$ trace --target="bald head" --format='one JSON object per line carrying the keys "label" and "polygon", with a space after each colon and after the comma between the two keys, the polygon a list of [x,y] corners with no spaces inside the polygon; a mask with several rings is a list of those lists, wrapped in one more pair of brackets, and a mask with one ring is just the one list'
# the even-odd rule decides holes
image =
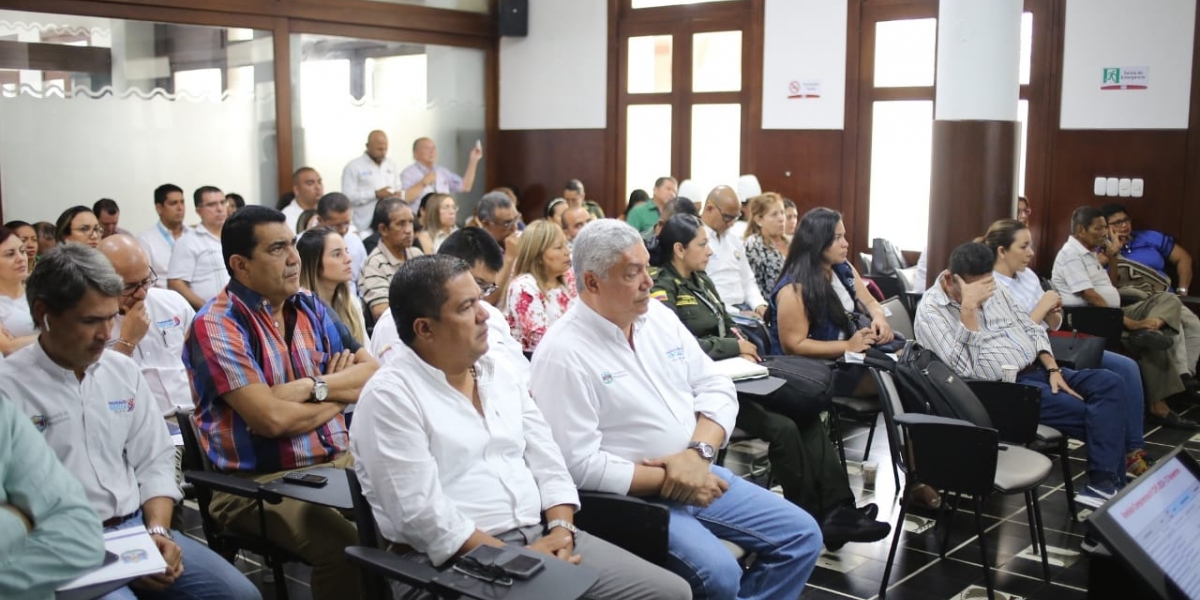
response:
{"label": "bald head", "polygon": [[[144,251],[134,238],[124,234],[115,234],[101,240],[97,248],[110,262],[116,272],[121,278],[127,288],[150,279],[152,273],[148,257]],[[147,291],[146,287],[140,287],[134,294],[124,294],[120,297],[122,314],[136,302],[144,300]]]}
{"label": "bald head", "polygon": [[413,146],[413,155],[415,161],[431,168],[436,160],[436,144],[431,138],[423,137],[415,140]]}
{"label": "bald head", "polygon": [[369,134],[366,146],[366,153],[377,163],[381,163],[387,154],[388,148],[388,139],[386,134],[380,130],[374,130]]}
{"label": "bald head", "polygon": [[732,224],[740,213],[740,203],[736,192],[728,186],[721,185],[714,188],[708,195],[702,215],[702,219],[707,226],[711,228],[719,234],[723,234]]}

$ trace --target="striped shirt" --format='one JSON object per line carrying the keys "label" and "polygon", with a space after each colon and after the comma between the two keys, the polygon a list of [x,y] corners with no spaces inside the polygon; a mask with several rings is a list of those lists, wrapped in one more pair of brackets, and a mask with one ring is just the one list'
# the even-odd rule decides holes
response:
{"label": "striped shirt", "polygon": [[200,444],[217,468],[223,470],[275,472],[329,462],[348,450],[349,442],[346,425],[341,414],[307,434],[278,438],[265,438],[251,432],[247,423],[224,399],[224,395],[252,384],[276,385],[324,373],[330,355],[346,348],[337,322],[324,304],[308,291],[302,290],[287,300],[284,307],[285,334],[275,327],[270,306],[267,300],[235,279],[196,315],[184,347],[183,360],[188,370],[197,406],[194,418],[200,431]]}
{"label": "striped shirt", "polygon": [[1022,369],[1032,364],[1041,352],[1051,352],[1049,340],[1044,330],[1033,322],[1004,286],[997,286],[992,297],[984,303],[979,313],[979,331],[970,331],[961,323],[961,305],[950,298],[943,289],[940,276],[925,294],[914,319],[915,334],[918,342],[933,351],[960,376],[988,380],[1001,380],[1003,365],[1012,365]]}

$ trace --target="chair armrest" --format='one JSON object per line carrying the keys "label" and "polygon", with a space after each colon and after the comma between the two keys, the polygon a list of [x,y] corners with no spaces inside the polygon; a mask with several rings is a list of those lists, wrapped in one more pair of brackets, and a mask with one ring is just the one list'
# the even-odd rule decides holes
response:
{"label": "chair armrest", "polygon": [[1041,398],[1039,389],[1028,385],[998,381],[971,380],[966,382],[987,412],[994,428],[998,430],[1000,440],[1017,445],[1029,444],[1037,439],[1037,428],[1040,418],[1040,410]]}
{"label": "chair armrest", "polygon": [[626,495],[589,491],[579,491],[581,507],[575,516],[574,522],[577,527],[628,551],[656,565],[665,565],[668,546],[669,510],[664,506]]}
{"label": "chair armrest", "polygon": [[433,578],[437,576],[439,572],[432,566],[414,561],[397,554],[394,554],[382,549],[362,546],[350,546],[345,548],[345,553],[348,559],[371,571],[390,579],[398,581],[414,587],[427,590],[431,588]]}
{"label": "chair armrest", "polygon": [[957,425],[975,427],[975,425],[969,422],[964,420],[934,415],[918,413],[905,413],[895,416],[894,420],[899,424],[909,427],[930,424]]}
{"label": "chair armrest", "polygon": [[279,494],[263,489],[258,482],[222,473],[198,471],[184,471],[183,476],[184,480],[196,487],[253,499],[259,499],[272,504],[280,503],[283,498]]}

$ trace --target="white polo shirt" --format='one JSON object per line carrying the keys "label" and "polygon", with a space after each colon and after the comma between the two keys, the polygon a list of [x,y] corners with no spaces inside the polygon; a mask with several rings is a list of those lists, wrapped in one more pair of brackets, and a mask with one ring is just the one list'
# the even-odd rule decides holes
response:
{"label": "white polo shirt", "polygon": [[79,381],[73,372],[57,365],[44,352],[40,343],[34,343],[13,354],[0,365],[0,389],[41,432],[61,462],[82,485],[91,506],[101,521],[134,513],[149,499],[164,496],[178,501],[182,496],[175,480],[175,450],[151,393],[133,359],[106,349],[98,361],[87,368],[83,380]]}
{"label": "white polo shirt", "polygon": [[11,298],[0,294],[0,322],[7,333],[15,337],[20,337],[37,334],[37,330],[33,320],[28,302],[24,295],[18,298]]}
{"label": "white polo shirt", "polygon": [[167,272],[167,279],[179,279],[188,282],[193,292],[206,301],[211,300],[225,287],[229,280],[229,275],[223,260],[221,241],[219,237],[211,233],[202,225],[198,225],[183,236],[176,242]]}
{"label": "white polo shirt", "polygon": [[632,482],[634,466],[644,459],[659,458],[684,450],[695,433],[698,412],[724,428],[726,444],[738,411],[735,388],[730,378],[717,372],[711,360],[673,312],[658,302],[650,301],[648,311],[633,324],[633,347],[618,327],[594,311],[581,299],[550,327],[533,357],[531,391],[553,432],[572,475],[580,489],[626,494]]}
{"label": "white polo shirt", "polygon": [[377,163],[365,152],[344,166],[342,176],[342,191],[350,200],[353,212],[352,221],[360,231],[369,231],[376,201],[375,191],[389,186],[398,197],[403,193],[400,182],[400,170],[392,159],[385,157],[381,163]]}
{"label": "white polo shirt", "polygon": [[713,253],[709,260],[706,272],[713,281],[728,312],[735,314],[740,311],[735,306],[743,303],[747,304],[753,309],[766,304],[758,287],[748,260],[742,239],[729,231],[719,238],[714,230],[706,226],[708,237],[708,244]]}
{"label": "white polo shirt", "polygon": [[[160,221],[150,228],[138,234],[136,238],[139,244],[148,256],[152,268],[158,276],[158,280],[155,284],[156,288],[167,289],[167,275],[173,250],[177,240],[173,236],[171,232]],[[184,226],[182,237],[186,236],[190,228]]]}
{"label": "white polo shirt", "polygon": [[[516,369],[528,388],[530,373],[529,361],[524,357],[521,346],[512,336],[507,320],[501,311],[489,303],[482,302],[488,313],[487,320],[489,351],[498,350],[507,357],[511,366]],[[391,347],[404,345],[400,339],[394,319],[390,310],[385,310],[376,322],[371,336],[369,348],[371,354],[383,362]]]}
{"label": "white polo shirt", "polygon": [[[173,415],[179,409],[194,409],[194,402],[186,369],[182,360],[184,340],[195,313],[189,303],[176,291],[155,289],[148,290],[145,303],[151,321],[150,328],[134,350],[131,356],[140,367],[143,376],[155,400],[158,410],[164,417]],[[124,316],[119,314],[115,320],[110,339],[114,340],[119,337]]]}
{"label": "white polo shirt", "polygon": [[1119,292],[1109,278],[1108,272],[1099,261],[1097,254],[1087,248],[1073,236],[1070,236],[1055,258],[1051,281],[1054,287],[1061,295],[1063,305],[1070,307],[1087,305],[1081,294],[1088,289],[1093,289],[1103,297],[1109,307],[1121,307]]}
{"label": "white polo shirt", "polygon": [[428,555],[436,566],[450,558],[477,529],[493,535],[540,523],[543,510],[560,504],[579,506],[578,493],[549,429],[523,382],[500,349],[492,349],[476,363],[477,385],[483,414],[478,413],[470,401],[447,383],[444,373],[425,362],[403,343],[389,351],[391,356],[364,386],[351,427],[351,450],[356,458],[355,469],[385,539],[406,544]]}

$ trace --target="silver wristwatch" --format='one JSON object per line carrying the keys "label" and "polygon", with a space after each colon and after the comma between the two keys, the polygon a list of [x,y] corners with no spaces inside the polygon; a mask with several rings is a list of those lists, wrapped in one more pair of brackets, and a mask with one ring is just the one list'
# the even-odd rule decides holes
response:
{"label": "silver wristwatch", "polygon": [[694,441],[688,444],[687,448],[692,449],[697,451],[703,459],[710,463],[714,462],[716,458],[716,450],[712,445],[702,441]]}
{"label": "silver wristwatch", "polygon": [[308,377],[313,380],[314,386],[310,402],[321,403],[325,401],[328,397],[328,385],[321,377]]}
{"label": "silver wristwatch", "polygon": [[150,535],[156,535],[167,538],[169,540],[174,541],[174,538],[169,529],[165,528],[161,526],[153,526],[147,528],[147,533]]}
{"label": "silver wristwatch", "polygon": [[548,532],[554,528],[559,527],[565,529],[571,533],[573,539],[577,537],[578,531],[576,527],[571,523],[562,519],[555,519],[548,522],[546,526],[546,531]]}

